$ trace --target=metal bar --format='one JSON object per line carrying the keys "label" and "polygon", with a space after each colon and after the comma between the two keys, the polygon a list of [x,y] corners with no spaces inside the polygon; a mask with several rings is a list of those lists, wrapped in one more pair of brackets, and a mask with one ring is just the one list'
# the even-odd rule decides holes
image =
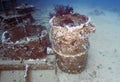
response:
{"label": "metal bar", "polygon": [[31,82],[31,78],[30,80],[31,76],[31,71],[28,64],[27,64],[25,68],[25,72],[24,76],[25,82]]}
{"label": "metal bar", "polygon": [[[55,69],[55,68],[54,64],[49,64],[45,63],[47,64],[27,64],[29,65],[29,69],[32,70],[51,70]],[[21,64],[22,65],[17,64],[19,65],[15,64],[17,65],[9,64],[11,65],[0,65],[0,71],[13,70],[25,70],[25,65]]]}

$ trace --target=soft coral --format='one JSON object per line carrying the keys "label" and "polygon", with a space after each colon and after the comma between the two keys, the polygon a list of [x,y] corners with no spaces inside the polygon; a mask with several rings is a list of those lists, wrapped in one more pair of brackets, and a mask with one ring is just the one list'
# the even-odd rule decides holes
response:
{"label": "soft coral", "polygon": [[68,5],[64,6],[66,5],[55,5],[54,8],[55,13],[50,13],[49,16],[50,14],[50,18],[54,16],[60,16],[73,13],[73,8]]}

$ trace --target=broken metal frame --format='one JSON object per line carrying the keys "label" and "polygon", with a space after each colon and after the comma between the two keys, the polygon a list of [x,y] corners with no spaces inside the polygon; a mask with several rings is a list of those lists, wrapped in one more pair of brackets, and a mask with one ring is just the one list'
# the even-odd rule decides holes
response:
{"label": "broken metal frame", "polygon": [[6,64],[0,64],[0,71],[4,71],[17,70],[25,70],[24,79],[25,82],[31,82],[31,78],[30,80],[31,75],[31,71],[34,70],[55,70],[56,72],[55,68],[56,70],[56,65],[55,61],[49,62],[48,62],[44,61],[46,62],[31,64],[33,63],[23,64],[24,63],[18,64],[10,64],[4,65]]}

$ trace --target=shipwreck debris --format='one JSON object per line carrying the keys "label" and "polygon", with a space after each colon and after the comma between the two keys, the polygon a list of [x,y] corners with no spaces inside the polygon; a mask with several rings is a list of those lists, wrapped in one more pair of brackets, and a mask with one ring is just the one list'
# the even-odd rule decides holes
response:
{"label": "shipwreck debris", "polygon": [[5,54],[3,55],[11,58],[14,59],[19,59],[21,58],[26,59],[33,58],[33,59],[45,57],[47,54],[47,47],[49,43],[49,39],[47,31],[48,30],[44,29],[46,28],[40,25],[30,25],[26,26],[26,30],[25,28],[26,31],[24,31],[24,28],[20,26],[21,27],[16,27],[13,29],[3,32],[2,37],[2,44],[7,54]]}
{"label": "shipwreck debris", "polygon": [[[35,11],[35,7],[33,5],[25,4],[20,5],[18,6],[17,4],[13,6],[15,7],[11,9],[14,9],[14,11],[15,9],[14,14],[6,14],[8,15],[1,14],[0,17],[0,21],[1,25],[0,23],[0,29],[7,29],[12,28],[12,27],[20,24],[21,23],[26,23],[24,24],[29,23],[33,23],[35,20],[32,15],[32,11],[33,13]],[[6,12],[7,11],[7,13],[13,11],[12,10],[8,11],[7,9],[6,11],[4,11],[2,11],[6,13]],[[5,6],[7,6],[7,5],[8,4],[3,4],[3,6]],[[9,1],[2,1],[6,3],[7,2]],[[17,2],[13,3],[14,5],[16,3]],[[3,9],[3,10],[6,8],[3,7]],[[10,7],[10,6],[9,4],[8,7]],[[14,1],[16,0],[12,0]]]}
{"label": "shipwreck debris", "polygon": [[15,6],[16,12],[16,14],[14,14],[6,16],[2,15],[0,16],[0,20],[1,24],[0,25],[0,29],[2,30],[1,43],[1,47],[3,47],[3,49],[0,49],[0,51],[4,51],[4,57],[7,57],[11,59],[20,60],[21,58],[24,59],[34,59],[46,57],[47,53],[47,48],[49,44],[49,36],[46,27],[42,26],[43,25],[38,25],[34,24],[34,18],[32,16],[32,12],[34,12],[35,8],[33,5],[25,4],[19,6]]}
{"label": "shipwreck debris", "polygon": [[[54,16],[50,19],[50,24],[51,26],[50,31],[51,29],[52,45],[53,49],[56,54],[57,62],[58,66],[62,71],[70,73],[77,73],[81,72],[84,68],[86,63],[88,51],[90,44],[89,46],[89,42],[88,38],[90,33],[95,31],[94,25],[91,22],[90,18],[84,15],[82,15],[78,13],[73,13],[73,8],[68,6],[58,6],[54,8],[56,9],[55,12],[56,12]],[[69,13],[66,13],[67,12]]]}

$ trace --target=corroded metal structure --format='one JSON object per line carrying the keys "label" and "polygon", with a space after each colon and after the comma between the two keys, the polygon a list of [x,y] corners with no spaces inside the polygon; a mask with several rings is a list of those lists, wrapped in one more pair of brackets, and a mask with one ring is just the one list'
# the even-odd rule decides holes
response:
{"label": "corroded metal structure", "polygon": [[4,32],[3,31],[2,38],[2,45],[4,53],[4,56],[7,57],[14,59],[22,59],[20,58],[27,59],[31,59],[29,58],[35,59],[45,57],[47,54],[47,47],[49,43],[49,39],[47,31],[48,30],[44,29],[46,28],[40,25],[29,25],[25,27],[26,28],[19,26],[20,27],[16,27],[10,30],[8,30]]}
{"label": "corroded metal structure", "polygon": [[77,73],[81,72],[84,69],[88,52],[89,46],[90,46],[89,43],[88,37],[90,33],[95,31],[96,30],[93,27],[95,26],[91,23],[90,18],[86,17],[88,16],[77,14],[79,13],[72,14],[74,13],[69,13],[71,14],[67,14],[60,16],[53,16],[55,17],[51,18],[50,23],[51,26],[50,31],[51,29],[52,45],[53,49],[55,52],[56,53],[57,63],[60,69],[66,72],[71,73]]}
{"label": "corroded metal structure", "polygon": [[0,52],[3,56],[11,59],[33,59],[42,58],[46,56],[47,54],[47,47],[49,43],[49,38],[48,33],[46,27],[39,25],[37,25],[34,23],[35,21],[32,15],[32,13],[35,9],[36,8],[32,5],[27,4],[23,4],[20,6],[14,7],[16,11],[16,14],[14,14],[7,16],[1,15],[0,18],[0,28],[2,31],[1,39],[0,46],[1,47]]}

